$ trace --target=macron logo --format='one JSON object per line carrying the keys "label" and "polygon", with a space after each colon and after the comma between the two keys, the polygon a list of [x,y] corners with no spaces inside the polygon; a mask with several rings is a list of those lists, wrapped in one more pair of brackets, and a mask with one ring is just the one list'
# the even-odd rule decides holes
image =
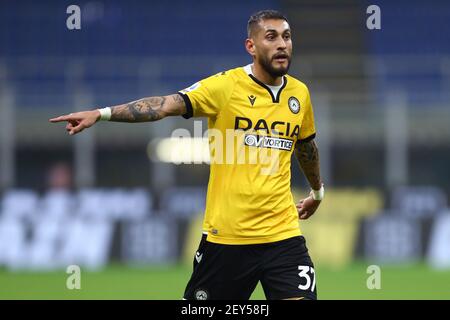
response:
{"label": "macron logo", "polygon": [[196,252],[195,258],[198,263],[200,263],[200,262],[202,258],[203,254],[200,254],[200,252]]}

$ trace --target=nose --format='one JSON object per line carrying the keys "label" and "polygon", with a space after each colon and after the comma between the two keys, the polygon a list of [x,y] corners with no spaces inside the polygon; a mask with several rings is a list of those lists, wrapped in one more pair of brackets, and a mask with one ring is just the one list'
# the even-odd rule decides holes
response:
{"label": "nose", "polygon": [[286,41],[282,38],[284,37],[279,37],[279,40],[277,44],[278,45],[277,48],[279,50],[285,50],[287,48]]}

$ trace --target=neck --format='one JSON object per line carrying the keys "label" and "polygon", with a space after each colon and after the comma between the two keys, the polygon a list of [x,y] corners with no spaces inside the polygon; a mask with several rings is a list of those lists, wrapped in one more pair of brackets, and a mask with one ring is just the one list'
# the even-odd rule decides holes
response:
{"label": "neck", "polygon": [[262,66],[256,63],[253,63],[252,68],[252,72],[255,77],[260,81],[268,85],[277,86],[282,84],[282,77],[273,77],[262,68]]}

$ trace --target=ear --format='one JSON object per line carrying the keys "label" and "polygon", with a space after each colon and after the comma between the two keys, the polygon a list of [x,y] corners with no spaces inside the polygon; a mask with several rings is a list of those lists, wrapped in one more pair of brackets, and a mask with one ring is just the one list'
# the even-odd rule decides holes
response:
{"label": "ear", "polygon": [[255,48],[254,41],[252,39],[248,38],[245,41],[245,47],[247,51],[252,57],[255,56]]}

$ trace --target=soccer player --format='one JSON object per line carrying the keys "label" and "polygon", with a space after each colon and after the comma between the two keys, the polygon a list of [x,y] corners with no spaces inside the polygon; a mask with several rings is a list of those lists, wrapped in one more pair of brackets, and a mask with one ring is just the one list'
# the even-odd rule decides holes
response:
{"label": "soccer player", "polygon": [[[239,150],[230,157],[210,148],[212,157],[203,228],[203,235],[194,260],[194,269],[184,294],[184,299],[249,299],[259,280],[268,299],[317,299],[314,267],[299,227],[299,219],[308,219],[317,209],[324,195],[324,189],[320,176],[318,150],[315,141],[315,126],[309,91],[305,84],[287,74],[291,62],[292,48],[291,30],[287,18],[277,11],[265,10],[251,16],[247,25],[248,36],[244,46],[253,59],[252,64],[222,72],[201,81],[184,90],[172,95],[145,98],[122,105],[75,113],[50,119],[51,122],[67,121],[66,130],[72,135],[80,132],[101,120],[125,122],[139,122],[160,120],[168,116],[207,117],[209,128],[219,133],[226,144],[230,143]],[[291,173],[290,169],[292,152],[294,153],[312,189],[309,196],[295,204],[290,188]],[[269,155],[269,164],[262,161],[237,161],[242,151],[247,157],[256,151],[258,156],[264,152]],[[238,133],[237,140],[227,141],[229,130]],[[264,170],[268,164],[271,170]]]}

